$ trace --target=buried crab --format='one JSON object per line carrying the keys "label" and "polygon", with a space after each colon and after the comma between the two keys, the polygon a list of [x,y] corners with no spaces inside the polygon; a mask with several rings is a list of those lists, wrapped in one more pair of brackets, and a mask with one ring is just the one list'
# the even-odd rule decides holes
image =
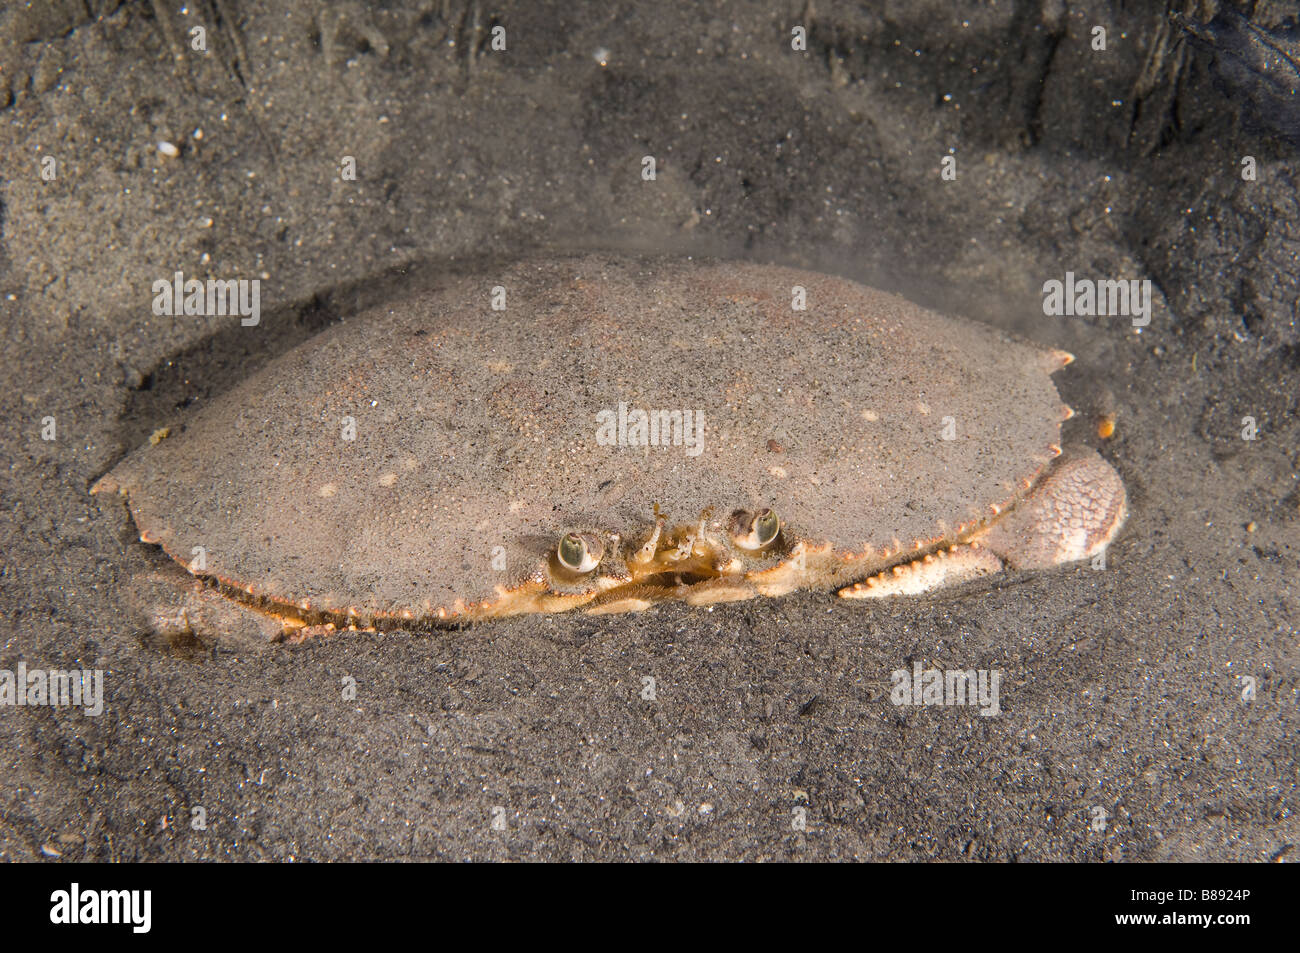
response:
{"label": "buried crab", "polygon": [[260,610],[288,633],[343,627],[433,627],[528,612],[626,613],[672,599],[699,606],[823,587],[854,599],[923,593],[1003,570],[1045,568],[1095,556],[1113,539],[1127,515],[1124,487],[1115,471],[1091,449],[1060,450],[1060,425],[1071,416],[1050,377],[1072,359],[978,324],[942,316],[845,279],[770,265],[594,256],[526,261],[487,279],[466,279],[337,325],[276,359],[116,466],[93,489],[122,493],[143,541],[157,544],[213,590]]}

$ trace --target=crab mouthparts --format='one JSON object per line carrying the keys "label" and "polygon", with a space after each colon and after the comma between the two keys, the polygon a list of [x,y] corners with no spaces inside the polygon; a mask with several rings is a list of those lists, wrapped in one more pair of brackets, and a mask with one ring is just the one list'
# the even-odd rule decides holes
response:
{"label": "crab mouthparts", "polygon": [[649,584],[658,576],[693,578],[697,581],[740,572],[740,563],[711,535],[708,510],[702,514],[695,526],[680,526],[666,533],[663,517],[656,510],[656,526],[644,545],[629,559],[627,565],[632,578],[632,584]]}
{"label": "crab mouthparts", "polygon": [[696,526],[683,526],[666,531],[663,519],[657,518],[656,526],[647,540],[627,561],[627,575],[590,602],[586,611],[596,614],[636,611],[661,601],[679,600],[696,605],[750,598],[756,593],[744,580],[742,562],[714,537],[706,513]]}
{"label": "crab mouthparts", "polygon": [[627,563],[631,579],[628,585],[657,585],[673,587],[716,578],[741,572],[740,563],[705,533],[703,523],[698,529],[684,528],[660,536],[658,544],[648,558],[639,558],[645,551],[645,547]]}

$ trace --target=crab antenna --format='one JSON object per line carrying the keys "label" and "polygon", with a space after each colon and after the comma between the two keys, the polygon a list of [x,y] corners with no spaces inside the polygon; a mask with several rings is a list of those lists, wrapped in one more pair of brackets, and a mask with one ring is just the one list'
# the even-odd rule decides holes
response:
{"label": "crab antenna", "polygon": [[659,540],[663,531],[665,521],[658,504],[654,503],[655,526],[649,538],[632,558],[635,562],[643,564],[651,561],[657,552]]}

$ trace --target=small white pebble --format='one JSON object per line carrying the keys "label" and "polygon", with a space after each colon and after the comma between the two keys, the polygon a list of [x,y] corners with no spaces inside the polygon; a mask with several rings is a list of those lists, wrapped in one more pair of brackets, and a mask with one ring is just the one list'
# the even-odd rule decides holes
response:
{"label": "small white pebble", "polygon": [[169,158],[175,158],[179,156],[180,152],[177,146],[166,140],[162,140],[157,143],[157,148],[160,154]]}

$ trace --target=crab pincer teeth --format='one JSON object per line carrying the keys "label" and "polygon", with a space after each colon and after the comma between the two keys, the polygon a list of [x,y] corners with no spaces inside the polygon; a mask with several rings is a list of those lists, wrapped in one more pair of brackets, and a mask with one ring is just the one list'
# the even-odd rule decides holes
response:
{"label": "crab pincer teeth", "polygon": [[865,592],[876,584],[875,579],[871,578],[854,584],[843,589],[838,593],[841,598],[852,598],[854,595]]}

